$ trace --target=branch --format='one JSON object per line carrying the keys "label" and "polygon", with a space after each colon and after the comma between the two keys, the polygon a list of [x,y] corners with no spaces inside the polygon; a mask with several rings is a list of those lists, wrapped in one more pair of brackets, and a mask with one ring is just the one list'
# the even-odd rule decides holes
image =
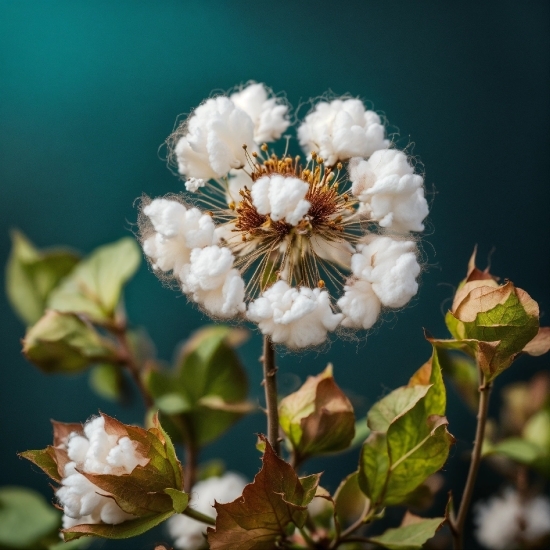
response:
{"label": "branch", "polygon": [[198,521],[206,524],[214,527],[216,523],[215,519],[196,510],[192,508],[188,507],[181,513],[187,516]]}
{"label": "branch", "polygon": [[475,483],[481,460],[481,454],[485,431],[492,383],[486,382],[485,375],[481,372],[481,384],[479,388],[480,396],[477,419],[477,425],[473,452],[471,462],[465,487],[458,512],[455,519],[449,518],[449,523],[453,537],[455,550],[461,550],[463,547],[463,531],[472,496]]}
{"label": "branch", "polygon": [[278,406],[277,393],[277,386],[276,375],[277,369],[275,365],[275,352],[273,344],[268,336],[264,336],[263,345],[263,355],[261,359],[263,366],[264,379],[263,382],[265,393],[268,427],[268,440],[276,454],[280,455],[279,428]]}

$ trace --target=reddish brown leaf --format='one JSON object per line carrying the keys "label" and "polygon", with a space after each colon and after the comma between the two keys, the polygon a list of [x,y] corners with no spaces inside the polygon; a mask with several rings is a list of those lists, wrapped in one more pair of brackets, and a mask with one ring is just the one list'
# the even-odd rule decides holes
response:
{"label": "reddish brown leaf", "polygon": [[211,550],[228,550],[238,548],[242,550],[272,550],[275,546],[276,541],[284,537],[288,526],[293,523],[301,528],[307,519],[307,505],[313,498],[320,476],[307,476],[302,483],[291,466],[277,456],[264,436],[260,436],[266,446],[262,461],[262,468],[252,483],[246,486],[241,497],[228,504],[215,504],[217,515],[215,529],[208,528],[208,539]]}
{"label": "reddish brown leaf", "polygon": [[546,353],[550,350],[550,327],[540,327],[537,335],[523,348],[523,352],[527,353],[533,356],[538,356],[542,355]]}

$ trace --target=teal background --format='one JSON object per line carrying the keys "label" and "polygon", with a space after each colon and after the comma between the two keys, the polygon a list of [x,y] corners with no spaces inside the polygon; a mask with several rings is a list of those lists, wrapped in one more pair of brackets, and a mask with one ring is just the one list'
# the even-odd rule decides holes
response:
{"label": "teal background", "polygon": [[[493,248],[492,271],[514,281],[540,303],[544,323],[548,325],[550,257],[549,210],[549,2],[439,2],[433,1],[291,2],[151,1],[1,0],[0,11],[0,260],[5,263],[9,250],[8,229],[18,226],[40,247],[64,243],[85,252],[129,233],[137,215],[133,200],[144,192],[154,196],[182,190],[182,183],[168,171],[157,150],[171,130],[178,114],[188,112],[215,89],[226,89],[253,78],[285,92],[294,106],[329,89],[366,98],[400,130],[400,146],[414,142],[414,153],[424,164],[432,209],[423,243],[425,268],[418,297],[403,311],[386,315],[375,331],[356,342],[334,341],[328,352],[279,356],[282,392],[296,388],[297,381],[333,362],[338,383],[351,395],[361,416],[375,400],[406,380],[431,354],[421,327],[439,336],[446,336],[442,315],[476,242],[482,267]],[[127,422],[140,422],[142,411],[138,398],[126,409],[92,395],[85,376],[44,376],[21,357],[19,340],[25,331],[2,295],[0,353],[0,484],[26,484],[51,497],[45,476],[14,455],[18,451],[43,447],[51,440],[49,420],[83,421],[99,409]],[[144,264],[126,292],[130,321],[148,328],[162,358],[169,359],[176,344],[208,320],[178,294],[164,288]],[[222,456],[228,467],[253,477],[259,465],[253,433],[264,430],[263,417],[253,414],[205,451],[204,458]],[[461,488],[467,466],[463,455],[473,437],[474,419],[450,390],[450,428],[458,441],[448,467],[447,488]],[[325,470],[324,484],[331,488],[356,466],[357,452],[306,464],[307,472]],[[260,339],[257,334],[240,350],[250,376],[252,396],[260,396]],[[499,386],[549,366],[547,358],[522,359],[499,380]],[[98,544],[102,548],[152,548],[152,542],[167,539],[161,529],[140,541]],[[499,481],[482,470],[476,497],[495,491]]]}

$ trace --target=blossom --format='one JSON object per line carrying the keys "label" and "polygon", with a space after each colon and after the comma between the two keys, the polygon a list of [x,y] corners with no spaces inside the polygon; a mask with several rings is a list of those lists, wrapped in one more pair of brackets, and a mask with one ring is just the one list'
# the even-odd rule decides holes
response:
{"label": "blossom", "polygon": [[401,308],[417,293],[420,270],[415,242],[391,236],[421,229],[427,211],[422,176],[415,174],[404,153],[390,149],[379,115],[366,109],[360,100],[345,98],[319,103],[298,129],[299,138],[309,157],[304,163],[299,156],[279,155],[263,141],[277,140],[289,125],[288,108],[262,84],[252,83],[231,95],[210,99],[197,108],[170,139],[180,174],[187,176],[185,186],[191,198],[170,196],[147,203],[140,218],[140,232],[144,251],[154,269],[164,280],[171,279],[188,297],[213,317],[246,319],[257,324],[261,332],[274,342],[296,349],[320,345],[340,326],[350,329],[370,329],[385,308]]}
{"label": "blossom", "polygon": [[269,97],[269,93],[264,84],[258,83],[252,83],[239,91],[231,95],[230,98],[236,106],[248,114],[254,123],[254,140],[257,144],[261,144],[265,142],[271,142],[279,139],[289,126],[290,122],[287,117],[288,110],[288,106],[280,102],[277,98]]}
{"label": "blossom", "polygon": [[257,322],[262,333],[270,336],[273,342],[278,343],[284,342],[289,348],[301,348],[321,344],[326,340],[327,332],[335,330],[342,318],[342,314],[334,314],[331,308],[329,295],[327,291],[318,288],[312,289],[306,287],[292,288],[284,281],[278,281],[264,292],[263,295],[249,305],[248,318],[253,321]]}
{"label": "blossom", "polygon": [[[228,503],[240,496],[247,482],[241,475],[233,472],[228,472],[220,477],[211,477],[197,483],[193,488],[191,495],[190,507],[209,516],[216,516],[215,503]],[[169,519],[167,524],[169,532],[174,541],[175,547],[187,550],[193,550],[206,547],[206,525],[184,515],[177,515]]]}
{"label": "blossom", "polygon": [[[187,500],[182,490],[182,469],[167,435],[162,430],[157,418],[153,417],[153,427],[149,430],[123,424],[105,414],[88,419],[85,425],[54,422],[54,445],[38,451],[27,451],[21,455],[30,460],[45,471],[59,486],[54,492],[63,511],[63,532],[68,540],[86,535],[105,534],[104,526],[109,525],[109,538],[118,538],[117,526],[127,521],[145,518],[150,522],[149,528],[176,512],[181,513],[185,507]],[[148,480],[147,485],[143,485],[144,478]]]}
{"label": "blossom", "polygon": [[508,488],[502,496],[496,496],[483,503],[477,503],[474,509],[474,521],[476,525],[475,535],[479,542],[485,547],[496,550],[510,550],[523,547],[524,543],[533,543],[539,541],[550,534],[550,499],[540,496],[523,500],[515,490]]}
{"label": "blossom", "polygon": [[364,212],[381,226],[398,232],[417,231],[423,231],[424,227],[422,222],[429,212],[428,206],[424,194],[423,177],[415,173],[404,152],[390,149],[377,151],[367,160],[356,158],[351,159],[349,165],[350,179],[352,183],[351,191],[359,200]]}
{"label": "blossom", "polygon": [[385,130],[380,118],[374,111],[366,110],[362,102],[358,99],[338,99],[328,102],[324,101],[317,103],[313,111],[305,117],[304,122],[298,127],[298,138],[306,154],[313,150],[331,166],[339,160],[344,161],[354,157],[367,157],[380,149],[386,149],[389,145],[389,141],[385,137]]}

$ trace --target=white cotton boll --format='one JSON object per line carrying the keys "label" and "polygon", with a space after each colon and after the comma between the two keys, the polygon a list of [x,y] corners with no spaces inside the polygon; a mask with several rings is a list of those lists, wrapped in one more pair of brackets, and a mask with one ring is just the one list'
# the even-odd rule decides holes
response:
{"label": "white cotton boll", "polygon": [[381,226],[398,232],[423,231],[424,227],[422,222],[429,212],[428,205],[424,195],[423,177],[414,173],[414,168],[410,165],[406,156],[402,151],[390,149],[375,152],[368,161],[356,158],[351,159],[349,165],[349,174],[352,185],[351,190],[353,195],[361,201],[364,211],[373,221],[377,221]]}
{"label": "white cotton boll", "polygon": [[477,540],[484,546],[493,550],[511,550],[522,547],[521,541],[532,542],[550,534],[550,501],[544,497],[537,497],[523,502],[515,490],[507,489],[502,496],[493,497],[483,503],[478,503],[474,508],[474,521],[477,527],[475,532]]}
{"label": "white cotton boll", "polygon": [[208,100],[197,108],[189,118],[186,129],[187,133],[179,139],[175,149],[179,173],[188,177],[192,177],[206,180],[225,176],[231,169],[243,167],[246,163],[246,157],[243,145],[253,148],[254,144],[254,124],[249,115],[239,108],[227,97],[220,96]]}
{"label": "white cotton boll", "polygon": [[342,319],[342,315],[333,313],[328,292],[319,288],[311,289],[306,287],[292,288],[283,280],[277,282],[269,288],[257,299],[248,306],[248,318],[252,321],[257,323],[263,334],[270,336],[273,342],[285,344],[288,348],[302,348],[321,344],[327,340],[327,331],[334,331]]}
{"label": "white cotton boll", "polygon": [[195,248],[202,248],[213,243],[215,226],[211,216],[204,214],[197,208],[188,208],[177,201],[162,198],[154,200],[143,209],[143,213],[151,220],[155,233],[144,240],[143,245],[144,252],[153,262],[153,268],[166,272],[172,271],[176,274],[189,262],[191,250]]}
{"label": "white cotton boll", "polygon": [[182,281],[182,290],[186,293],[191,293],[193,300],[202,305],[210,314],[226,318],[233,317],[245,310],[245,288],[244,281],[237,270],[233,268],[234,256],[228,248],[214,245],[201,249],[194,249],[191,254],[190,263],[179,273]]}
{"label": "white cotton boll", "polygon": [[376,322],[381,310],[381,305],[380,300],[374,291],[370,282],[358,279],[350,282],[344,286],[344,294],[338,301],[338,305],[341,311],[344,316],[341,323],[345,327],[349,328],[370,329]]}
{"label": "white cotton boll", "polygon": [[[241,475],[232,472],[228,472],[220,477],[212,477],[197,483],[191,492],[190,507],[202,513],[212,516],[216,516],[216,511],[213,507],[215,502],[224,504],[232,501],[240,496],[247,482]],[[169,532],[174,541],[175,548],[186,550],[196,550],[207,546],[205,537],[207,526],[202,523],[183,515],[174,515],[167,522]]]}
{"label": "white cotton boll", "polygon": [[258,179],[253,185],[251,190],[252,200],[254,205],[259,213],[263,215],[269,214],[273,221],[278,221],[283,220],[292,225],[297,225],[307,213],[312,204],[304,199],[309,189],[308,184],[299,178],[293,177],[287,177],[277,174],[272,176],[264,176]]}
{"label": "white cotton boll", "polygon": [[268,91],[263,84],[257,83],[252,83],[240,91],[231,95],[230,98],[237,107],[247,113],[254,123],[254,139],[257,144],[274,141],[280,138],[289,126],[290,122],[287,117],[288,109],[287,105],[281,104],[277,98],[269,98]]}
{"label": "white cotton boll", "polygon": [[251,189],[253,184],[251,177],[243,170],[232,170],[228,180],[228,186],[226,195],[226,199],[228,204],[232,202],[239,203],[242,199],[239,191],[244,190],[245,186]]}
{"label": "white cotton boll", "polygon": [[298,138],[306,154],[316,151],[329,167],[340,160],[344,161],[352,157],[368,157],[376,151],[389,147],[389,142],[385,137],[385,130],[380,118],[375,112],[366,110],[362,102],[357,99],[338,100],[329,102],[319,102],[313,111],[307,115],[304,121],[298,129]]}
{"label": "white cotton boll", "polygon": [[366,244],[358,245],[356,249],[360,252],[352,257],[352,273],[359,279],[367,281],[372,284],[372,289],[384,306],[395,308],[403,307],[418,292],[418,284],[415,279],[421,271],[416,256],[416,247],[414,242],[397,240],[383,236],[376,236],[368,239]]}
{"label": "white cotton boll", "polygon": [[116,503],[114,499],[91,482],[81,473],[122,475],[131,473],[137,465],[145,465],[149,460],[137,451],[136,444],[127,437],[120,437],[106,432],[104,418],[101,416],[90,419],[84,426],[84,434],[71,433],[67,439],[66,450],[71,461],[65,465],[61,486],[56,492],[57,498],[64,511],[63,524],[66,528],[83,523],[102,523],[117,524],[136,517],[123,511]]}
{"label": "white cotton boll", "polygon": [[188,179],[185,183],[185,187],[187,191],[194,192],[198,191],[199,188],[204,187],[206,181],[205,179],[197,178],[193,178],[193,177]]}

